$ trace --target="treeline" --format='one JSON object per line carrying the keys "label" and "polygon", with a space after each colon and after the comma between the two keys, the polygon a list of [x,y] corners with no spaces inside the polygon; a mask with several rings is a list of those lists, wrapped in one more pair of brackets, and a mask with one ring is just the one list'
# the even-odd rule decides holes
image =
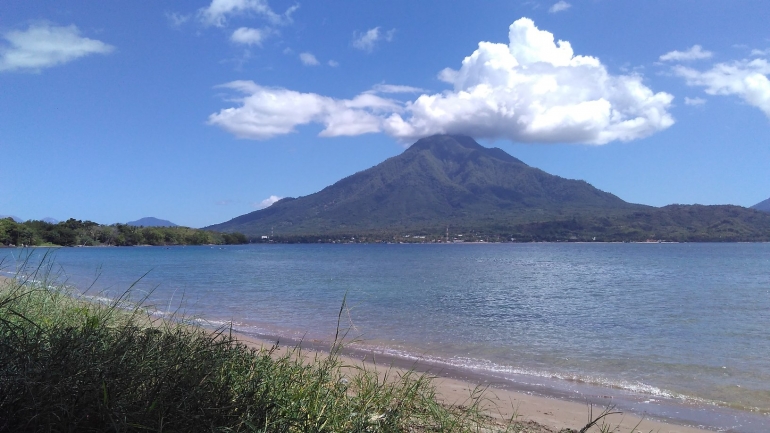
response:
{"label": "treeline", "polygon": [[0,244],[6,246],[113,246],[151,245],[155,246],[225,244],[244,244],[249,242],[248,238],[240,233],[221,233],[184,227],[137,227],[123,224],[103,225],[90,221],[71,219],[55,224],[34,220],[18,223],[10,218],[0,219]]}

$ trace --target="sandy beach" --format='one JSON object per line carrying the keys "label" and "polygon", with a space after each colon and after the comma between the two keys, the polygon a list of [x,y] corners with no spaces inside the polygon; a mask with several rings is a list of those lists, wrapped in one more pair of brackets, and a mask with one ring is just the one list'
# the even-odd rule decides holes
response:
{"label": "sandy beach", "polygon": [[[470,377],[466,380],[455,377],[456,373],[428,365],[406,361],[399,362],[390,358],[355,351],[340,357],[345,365],[377,371],[380,375],[405,373],[410,369],[433,376],[438,396],[444,403],[452,405],[461,405],[466,402],[472,391],[480,386],[486,388],[484,396],[487,400],[486,410],[489,416],[505,421],[515,416],[517,420],[528,426],[526,431],[534,433],[559,432],[566,428],[578,431],[588,422],[589,404],[553,398],[505,389]],[[710,430],[647,419],[628,413],[610,415],[604,419],[618,433],[648,432],[669,433],[687,433],[706,432]],[[275,344],[275,339],[257,337],[241,334],[234,334],[239,341],[256,348],[269,348]],[[309,358],[328,355],[328,351],[310,349],[303,344],[303,355]],[[592,409],[594,416],[598,415],[606,406],[595,404]],[[283,351],[297,343],[292,341],[281,340]]]}

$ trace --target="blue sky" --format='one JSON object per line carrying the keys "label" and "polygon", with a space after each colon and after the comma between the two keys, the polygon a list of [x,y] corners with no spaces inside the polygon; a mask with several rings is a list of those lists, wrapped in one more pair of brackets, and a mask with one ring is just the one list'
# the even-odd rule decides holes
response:
{"label": "blue sky", "polygon": [[222,0],[138,2],[10,1],[0,3],[0,213],[31,219],[72,217],[113,224],[151,215],[194,227],[218,223],[270,204],[271,198],[306,195],[399,153],[421,136],[442,132],[471,134],[486,146],[497,146],[527,163],[563,177],[583,179],[630,202],[660,206],[672,203],[752,205],[770,196],[770,28],[766,24],[770,8],[768,1],[680,0],[634,2],[611,0],[525,1],[334,1]]}

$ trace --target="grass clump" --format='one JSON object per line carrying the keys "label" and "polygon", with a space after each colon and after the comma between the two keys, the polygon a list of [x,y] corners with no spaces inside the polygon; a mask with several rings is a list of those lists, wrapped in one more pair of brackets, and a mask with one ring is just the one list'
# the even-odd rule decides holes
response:
{"label": "grass clump", "polygon": [[430,378],[413,372],[380,374],[367,368],[343,365],[337,344],[329,355],[309,357],[296,348],[279,353],[275,348],[251,348],[236,340],[226,328],[213,332],[177,321],[158,320],[144,307],[125,308],[125,298],[109,304],[90,302],[67,290],[63,285],[52,283],[32,272],[32,277],[0,281],[0,431],[113,431],[222,432],[250,431],[271,432],[450,432],[515,430],[515,424],[496,424],[480,413],[481,396],[475,393],[462,408],[440,404]]}

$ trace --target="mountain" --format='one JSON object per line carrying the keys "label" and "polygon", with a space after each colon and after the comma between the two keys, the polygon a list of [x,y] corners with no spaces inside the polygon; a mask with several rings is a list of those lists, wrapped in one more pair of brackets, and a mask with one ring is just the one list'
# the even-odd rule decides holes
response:
{"label": "mountain", "polygon": [[169,221],[160,219],[153,217],[145,217],[138,220],[126,223],[126,225],[142,227],[177,227],[177,225]]}
{"label": "mountain", "polygon": [[271,234],[292,241],[317,241],[318,237],[369,236],[373,239],[388,239],[409,234],[424,234],[433,239],[442,238],[448,226],[455,232],[479,239],[556,240],[634,240],[661,239],[685,241],[770,240],[770,215],[736,206],[673,205],[661,208],[628,203],[581,180],[565,179],[529,166],[498,148],[485,148],[469,137],[456,135],[437,135],[419,140],[401,154],[368,169],[347,177],[316,193],[298,198],[285,198],[264,209],[252,212],[205,229],[228,232],[237,231],[256,238]]}
{"label": "mountain", "polygon": [[770,198],[768,198],[768,199],[761,202],[751,207],[751,208],[759,211],[768,212],[770,213]]}
{"label": "mountain", "polygon": [[569,215],[592,212],[600,208],[608,214],[648,207],[630,204],[611,194],[593,187],[585,181],[564,179],[529,166],[498,148],[485,148],[466,136],[437,135],[419,140],[400,155],[391,158],[376,166],[343,179],[317,193],[296,199],[286,198],[265,209],[256,211],[207,228],[222,231],[239,231],[251,236],[272,232],[279,234],[365,232],[390,228],[445,229],[446,225],[464,225],[521,222],[564,217],[567,209]]}
{"label": "mountain", "polygon": [[56,219],[51,217],[46,217],[41,220],[41,221],[46,222],[50,224],[56,224],[60,221]]}
{"label": "mountain", "polygon": [[0,215],[0,219],[4,219],[9,218],[13,219],[15,222],[19,223],[23,222],[19,217],[11,215]]}

